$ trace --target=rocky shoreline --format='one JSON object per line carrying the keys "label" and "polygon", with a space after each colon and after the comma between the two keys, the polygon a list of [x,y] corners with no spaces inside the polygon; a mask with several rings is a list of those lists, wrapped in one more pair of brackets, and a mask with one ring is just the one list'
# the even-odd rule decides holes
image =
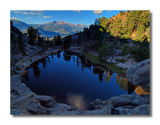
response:
{"label": "rocky shoreline", "polygon": [[[94,100],[91,104],[95,109],[93,110],[86,110],[84,111],[73,106],[72,106],[65,104],[57,103],[52,97],[43,95],[38,95],[31,91],[21,80],[21,76],[25,71],[25,69],[31,65],[33,63],[47,56],[52,53],[55,53],[59,51],[59,49],[49,49],[49,50],[39,55],[33,55],[32,57],[28,57],[22,60],[17,63],[16,64],[14,68],[16,73],[16,75],[11,76],[11,115],[29,115],[33,114],[38,115],[149,115],[150,113],[150,96],[149,94],[145,95],[124,95],[113,97],[108,100],[103,101],[99,99]],[[128,75],[130,81],[130,79],[134,77],[129,75]],[[132,74],[138,70],[137,68]],[[138,83],[141,84],[141,82]]]}

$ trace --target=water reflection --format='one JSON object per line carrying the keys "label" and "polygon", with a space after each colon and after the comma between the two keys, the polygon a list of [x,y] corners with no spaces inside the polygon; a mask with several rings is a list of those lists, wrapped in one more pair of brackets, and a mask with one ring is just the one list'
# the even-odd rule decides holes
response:
{"label": "water reflection", "polygon": [[54,55],[53,54],[50,55],[53,61],[54,58]]}
{"label": "water reflection", "polygon": [[42,59],[38,61],[43,64],[43,68],[46,69],[47,62],[47,58],[50,59],[47,57]]}
{"label": "water reflection", "polygon": [[[101,65],[93,64],[82,55],[78,55],[74,53],[70,52],[59,52],[55,55],[51,55],[38,61],[31,65],[31,68],[33,72],[34,78],[30,82],[30,86],[35,87],[34,90],[40,92],[38,91],[43,91],[42,93],[50,95],[54,95],[56,92],[57,94],[57,99],[62,98],[61,101],[65,98],[67,103],[71,105],[73,105],[79,108],[84,110],[87,109],[87,105],[88,101],[86,98],[87,95],[91,98],[96,99],[100,97],[106,99],[106,96],[111,97],[116,95],[117,93],[122,94],[126,94],[126,92],[129,94],[135,93],[139,95],[144,94],[148,94],[144,89],[138,86],[136,86],[129,82],[127,78],[107,69]],[[25,81],[29,81],[30,78],[28,74],[28,70],[27,69],[23,76],[24,79],[25,77]],[[50,69],[47,75],[46,79],[43,79],[43,75],[40,74],[45,72],[42,71],[45,70],[47,66],[47,70]],[[68,94],[64,97],[63,93],[70,93],[73,91],[74,94]],[[70,70],[70,68],[77,68],[71,72],[64,70]],[[32,86],[32,81],[33,81],[38,84]],[[55,85],[58,89],[57,90],[53,88],[51,87]],[[64,65],[62,70],[61,65],[61,64],[65,64]],[[38,81],[37,79],[40,77],[42,79]],[[59,65],[56,63],[60,63],[58,62],[63,62]],[[68,62],[70,62],[71,66],[70,64],[68,68]],[[76,75],[73,74],[76,69]],[[67,74],[63,75],[64,71]],[[53,67],[55,66],[60,66],[60,67]],[[76,67],[71,67],[74,65]],[[38,86],[39,88],[41,90],[38,90]],[[110,92],[114,91],[115,88],[115,92]],[[83,93],[85,96],[82,96]],[[52,93],[54,89],[54,93]],[[78,94],[76,93],[78,90]],[[47,64],[49,67],[48,69]],[[52,63],[55,62],[54,64]],[[90,73],[90,78],[89,76]],[[54,81],[53,79],[54,76]],[[89,81],[87,80],[90,79]],[[45,85],[43,84],[46,83]],[[98,84],[101,83],[103,84]]]}
{"label": "water reflection", "polygon": [[87,108],[87,101],[83,95],[79,94],[66,94],[66,99],[67,101],[66,102],[70,105],[72,105],[83,110],[86,110]]}
{"label": "water reflection", "polygon": [[103,69],[94,67],[93,69],[93,73],[96,74],[100,75],[99,76],[99,81],[102,82],[103,80],[103,76],[104,70]]}
{"label": "water reflection", "polygon": [[39,62],[37,62],[33,65],[32,69],[33,67],[33,70],[35,78],[39,78],[41,70],[40,72],[40,70],[38,66],[39,64]]}
{"label": "water reflection", "polygon": [[109,71],[105,71],[105,81],[108,83],[110,80],[113,74],[113,72],[112,72],[108,70]]}
{"label": "water reflection", "polygon": [[75,57],[72,57],[72,62],[75,63]]}
{"label": "water reflection", "polygon": [[26,70],[21,74],[23,74],[22,81],[25,82],[25,81],[28,82],[29,78],[28,74],[28,70]]}
{"label": "water reflection", "polygon": [[142,87],[134,85],[127,80],[129,79],[122,76],[117,75],[116,78],[116,82],[120,87],[122,89],[125,91],[128,91],[128,94],[132,94],[134,91],[137,95],[148,94],[150,93],[148,92],[146,92]]}
{"label": "water reflection", "polygon": [[59,50],[57,53],[57,57],[60,58],[61,58],[61,52]]}
{"label": "water reflection", "polygon": [[134,93],[134,91],[136,87],[136,86],[132,84],[127,80],[129,79],[122,76],[118,75],[116,77],[116,82],[120,87],[122,89],[125,91],[128,91],[128,94],[131,94],[133,91]]}
{"label": "water reflection", "polygon": [[[67,62],[73,61],[72,62],[77,64],[78,65],[76,66],[81,68],[81,70],[88,69],[92,70],[95,75],[98,75],[99,81],[102,82],[104,77],[106,83],[109,83],[113,75],[113,72],[109,70],[108,70],[103,67],[99,65],[96,65],[90,62],[90,61],[84,58],[86,57],[82,55],[78,55],[72,52],[63,52],[63,59]],[[138,86],[138,87],[129,82],[128,79],[122,76],[117,74],[115,77],[116,78],[116,82],[119,87],[125,91],[127,91],[129,95],[135,91],[139,96],[140,93],[147,94],[142,88]],[[45,70],[47,63],[50,63],[50,58],[48,57],[41,59],[33,64],[32,64],[31,68],[32,67],[35,78],[39,78],[41,72],[38,65],[39,65],[40,62]],[[28,72],[26,72],[23,76],[26,80],[27,82],[28,80]],[[60,51],[56,53],[57,58],[61,58],[61,53]],[[54,59],[54,56],[56,55],[51,55],[51,58]]]}
{"label": "water reflection", "polygon": [[66,62],[70,62],[71,58],[71,56],[68,52],[64,52],[63,55],[63,57]]}
{"label": "water reflection", "polygon": [[122,77],[118,75],[116,77],[116,82],[120,87],[122,89],[126,91],[128,91],[128,79],[124,77]]}

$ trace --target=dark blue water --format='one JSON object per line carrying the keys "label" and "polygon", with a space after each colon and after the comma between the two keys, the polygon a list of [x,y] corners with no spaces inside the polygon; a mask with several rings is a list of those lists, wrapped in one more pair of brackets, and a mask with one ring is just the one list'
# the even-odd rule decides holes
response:
{"label": "dark blue water", "polygon": [[124,94],[135,94],[134,89],[135,91],[135,86],[128,82],[128,79],[121,76],[113,72],[108,70],[101,66],[93,64],[88,60],[86,60],[84,56],[71,53],[64,52],[60,52],[56,55],[51,55],[35,63],[28,69],[28,73],[24,75],[23,81],[24,79],[26,84],[34,93],[42,95],[47,95],[51,96],[55,98],[57,102],[73,105],[82,109],[90,109],[90,102],[96,99],[100,99],[105,100],[110,98],[114,96],[118,96]]}

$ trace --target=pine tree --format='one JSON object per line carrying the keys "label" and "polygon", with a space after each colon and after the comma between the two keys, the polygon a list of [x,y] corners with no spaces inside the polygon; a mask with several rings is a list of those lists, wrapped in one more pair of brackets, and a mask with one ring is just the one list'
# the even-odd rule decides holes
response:
{"label": "pine tree", "polygon": [[27,31],[29,35],[29,42],[27,42],[31,45],[35,45],[35,41],[37,37],[38,33],[38,30],[33,28],[32,26],[30,27],[29,27]]}

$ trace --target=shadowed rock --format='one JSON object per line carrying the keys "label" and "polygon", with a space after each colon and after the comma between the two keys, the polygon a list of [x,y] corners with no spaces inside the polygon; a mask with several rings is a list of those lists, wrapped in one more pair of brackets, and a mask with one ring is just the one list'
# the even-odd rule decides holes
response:
{"label": "shadowed rock", "polygon": [[96,109],[91,111],[86,111],[86,114],[94,114],[95,112],[99,114],[100,115],[106,115],[104,114],[113,115],[149,115],[150,113],[150,98],[149,94],[147,95],[141,95],[143,96],[135,95],[124,95],[112,97],[111,99],[102,101],[99,99],[94,100],[96,101],[91,102],[91,105]]}
{"label": "shadowed rock", "polygon": [[129,80],[131,82],[135,85],[139,85],[140,86],[146,90],[150,91],[149,90],[150,86],[150,59],[146,59],[148,60],[145,60],[141,62],[137,63],[128,69],[126,73]]}
{"label": "shadowed rock", "polygon": [[56,102],[53,98],[49,96],[43,96],[45,95],[38,96],[37,94],[36,98],[39,102],[40,100],[41,105],[45,107],[49,108],[53,107]]}

